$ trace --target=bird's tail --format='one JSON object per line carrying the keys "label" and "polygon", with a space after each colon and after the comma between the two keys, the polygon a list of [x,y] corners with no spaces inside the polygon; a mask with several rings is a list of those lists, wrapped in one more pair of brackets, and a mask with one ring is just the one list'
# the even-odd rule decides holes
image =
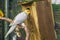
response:
{"label": "bird's tail", "polygon": [[8,35],[12,32],[13,32],[17,25],[15,25],[11,27],[5,36],[6,39]]}

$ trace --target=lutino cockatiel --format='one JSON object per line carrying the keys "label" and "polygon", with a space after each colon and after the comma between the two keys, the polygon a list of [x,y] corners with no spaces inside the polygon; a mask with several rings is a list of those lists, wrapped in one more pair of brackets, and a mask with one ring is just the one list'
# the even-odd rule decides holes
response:
{"label": "lutino cockatiel", "polygon": [[7,38],[7,37],[10,33],[14,31],[14,30],[18,24],[22,24],[27,18],[30,13],[30,8],[27,8],[26,10],[20,13],[15,17],[13,22],[9,24],[11,25],[8,26],[12,26],[11,27],[7,33],[6,32],[5,38]]}

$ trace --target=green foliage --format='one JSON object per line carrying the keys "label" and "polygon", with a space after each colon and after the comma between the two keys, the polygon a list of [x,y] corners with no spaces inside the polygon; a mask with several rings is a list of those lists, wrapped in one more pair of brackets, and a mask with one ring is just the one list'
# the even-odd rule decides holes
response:
{"label": "green foliage", "polygon": [[55,20],[55,22],[60,23],[60,4],[52,4],[54,14]]}
{"label": "green foliage", "polygon": [[32,0],[24,0],[27,2],[34,1]]}
{"label": "green foliage", "polygon": [[52,4],[54,12],[55,11],[60,11],[60,4]]}
{"label": "green foliage", "polygon": [[35,1],[36,2],[41,0],[16,0],[19,2],[28,2]]}

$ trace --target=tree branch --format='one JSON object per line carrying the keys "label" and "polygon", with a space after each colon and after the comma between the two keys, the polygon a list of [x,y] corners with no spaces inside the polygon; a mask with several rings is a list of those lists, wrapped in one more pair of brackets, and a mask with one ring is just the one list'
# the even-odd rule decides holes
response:
{"label": "tree branch", "polygon": [[0,15],[0,20],[3,20],[9,22],[9,23],[13,21],[13,20],[5,17],[1,17]]}

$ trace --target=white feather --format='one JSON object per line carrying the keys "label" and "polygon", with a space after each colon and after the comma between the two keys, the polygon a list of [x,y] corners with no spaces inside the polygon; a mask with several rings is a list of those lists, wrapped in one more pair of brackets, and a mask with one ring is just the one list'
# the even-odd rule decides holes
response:
{"label": "white feather", "polygon": [[20,24],[24,22],[27,18],[27,14],[24,12],[20,13],[14,18],[14,21],[8,26],[12,26],[11,27],[7,33],[5,37],[6,39],[8,35],[12,32],[13,32],[17,25],[18,24]]}

